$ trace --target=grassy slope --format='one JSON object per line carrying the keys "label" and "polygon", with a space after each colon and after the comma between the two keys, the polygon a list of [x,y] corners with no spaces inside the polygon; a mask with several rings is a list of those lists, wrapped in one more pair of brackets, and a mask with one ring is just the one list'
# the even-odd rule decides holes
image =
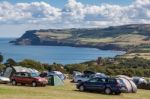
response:
{"label": "grassy slope", "polygon": [[18,86],[0,85],[0,99],[149,99],[150,97],[149,91],[150,93],[150,91],[146,90],[138,90],[138,93],[134,94],[121,94],[120,96],[112,95],[106,95],[97,93],[93,93],[81,92],[77,91],[74,85],[75,84],[70,84],[67,80],[65,83],[65,86],[57,87],[53,87],[49,86],[45,87],[39,87],[35,88],[31,87]]}

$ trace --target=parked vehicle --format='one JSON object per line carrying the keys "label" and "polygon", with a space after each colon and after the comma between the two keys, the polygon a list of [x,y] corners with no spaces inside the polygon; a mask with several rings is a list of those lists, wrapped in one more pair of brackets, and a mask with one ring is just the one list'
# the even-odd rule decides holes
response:
{"label": "parked vehicle", "polygon": [[82,75],[82,73],[78,71],[73,71],[73,77],[78,75]]}
{"label": "parked vehicle", "polygon": [[133,81],[136,85],[145,84],[149,83],[144,79],[146,78],[143,77],[132,77]]}
{"label": "parked vehicle", "polygon": [[118,79],[112,78],[102,78],[96,77],[98,78],[93,78],[87,81],[78,83],[76,87],[77,87],[77,89],[81,90],[79,91],[84,91],[88,90],[93,91],[100,91],[105,93],[106,94],[110,94],[115,93],[117,95],[121,94],[121,87],[117,80]]}
{"label": "parked vehicle", "polygon": [[42,78],[36,73],[22,72],[17,72],[19,73],[15,73],[11,78],[11,81],[12,85],[18,85],[16,84],[21,83],[22,85],[29,84],[27,85],[32,85],[33,87],[40,86],[46,86],[48,83],[47,79],[43,78]]}
{"label": "parked vehicle", "polygon": [[6,77],[0,76],[0,83],[5,84],[9,83],[10,81],[10,79]]}
{"label": "parked vehicle", "polygon": [[109,77],[103,73],[95,73],[94,77]]}
{"label": "parked vehicle", "polygon": [[95,72],[91,71],[84,71],[83,74],[86,75],[90,75],[88,76],[96,74]]}
{"label": "parked vehicle", "polygon": [[77,83],[86,81],[94,77],[94,75],[78,75],[73,77],[73,82]]}

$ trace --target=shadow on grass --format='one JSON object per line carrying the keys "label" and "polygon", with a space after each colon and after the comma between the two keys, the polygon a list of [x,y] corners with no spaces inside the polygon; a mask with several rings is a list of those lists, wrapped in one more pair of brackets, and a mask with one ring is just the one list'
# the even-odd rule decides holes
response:
{"label": "shadow on grass", "polygon": [[[96,94],[100,94],[108,96],[108,95],[101,91],[86,91],[88,90],[85,91],[73,90],[74,91],[82,93],[91,93]],[[113,94],[109,94],[111,95],[120,96],[115,94],[111,93]]]}
{"label": "shadow on grass", "polygon": [[14,86],[19,87],[30,87],[35,88],[39,87],[44,88],[46,86],[39,86],[33,87],[29,84],[22,84],[18,83],[17,85],[13,85],[10,83],[6,84],[2,84],[8,86],[12,86],[16,87]]}

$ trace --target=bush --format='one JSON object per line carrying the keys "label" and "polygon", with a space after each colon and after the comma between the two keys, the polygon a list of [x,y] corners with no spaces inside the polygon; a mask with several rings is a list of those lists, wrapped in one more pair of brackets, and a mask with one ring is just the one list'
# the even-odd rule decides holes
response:
{"label": "bush", "polygon": [[39,62],[33,60],[27,59],[26,59],[21,62],[19,62],[19,66],[20,65],[24,67],[37,69],[37,70],[41,71],[45,70],[44,66]]}

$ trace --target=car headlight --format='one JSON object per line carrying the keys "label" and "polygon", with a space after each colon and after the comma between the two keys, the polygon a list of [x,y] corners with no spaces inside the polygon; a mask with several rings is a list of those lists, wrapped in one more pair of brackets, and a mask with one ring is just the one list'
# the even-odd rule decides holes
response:
{"label": "car headlight", "polygon": [[38,79],[39,82],[42,82],[42,79]]}

